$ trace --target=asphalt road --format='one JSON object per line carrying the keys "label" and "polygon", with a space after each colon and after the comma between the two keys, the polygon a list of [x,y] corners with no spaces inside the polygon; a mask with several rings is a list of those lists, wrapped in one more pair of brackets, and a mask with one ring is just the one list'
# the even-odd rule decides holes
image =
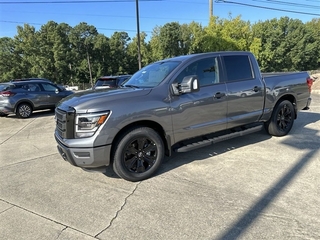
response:
{"label": "asphalt road", "polygon": [[167,239],[300,239],[320,239],[320,113],[320,95],[314,93],[311,110],[300,112],[292,130],[289,135],[279,138],[269,136],[263,131],[190,152],[177,154],[166,160],[158,174],[152,178],[141,182],[133,183],[117,178],[111,169],[104,174],[83,171],[62,160],[57,151],[53,136],[54,124],[54,115],[49,112],[38,113],[27,119],[19,119],[14,116],[0,119],[0,239],[78,240],[103,239]]}

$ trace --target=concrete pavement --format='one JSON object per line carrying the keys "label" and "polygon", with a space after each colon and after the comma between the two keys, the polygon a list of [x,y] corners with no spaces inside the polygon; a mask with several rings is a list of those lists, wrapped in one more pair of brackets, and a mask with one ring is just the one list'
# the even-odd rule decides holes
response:
{"label": "concrete pavement", "polygon": [[60,239],[64,240],[83,239],[189,239],[320,239],[320,180],[319,176],[320,164],[320,95],[314,93],[310,111],[301,111],[289,135],[280,138],[270,137],[264,131],[231,140],[187,153],[177,154],[166,160],[158,174],[154,177],[143,182],[131,183],[116,177],[110,168],[105,174],[88,172],[72,166],[59,156],[53,136],[54,124],[54,115],[49,112],[38,113],[27,119],[19,119],[14,116],[0,119],[0,239],[16,240],[27,239]]}

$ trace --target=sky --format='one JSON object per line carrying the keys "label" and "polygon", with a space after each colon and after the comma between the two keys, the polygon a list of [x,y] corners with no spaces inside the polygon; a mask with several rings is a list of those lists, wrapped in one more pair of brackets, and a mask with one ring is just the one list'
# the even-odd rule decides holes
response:
{"label": "sky", "polygon": [[[132,39],[137,33],[137,23],[136,6],[137,0],[0,0],[0,37],[14,37],[17,33],[17,26],[21,26],[25,23],[33,26],[38,30],[49,21],[53,21],[57,23],[66,23],[73,27],[77,25],[81,22],[85,22],[96,27],[99,33],[103,34],[108,37],[112,36],[115,31],[126,31]],[[213,1],[213,15],[223,19],[229,19],[230,15],[235,18],[240,15],[242,20],[249,21],[253,23],[287,16],[294,19],[299,19],[304,22],[310,21],[314,18],[320,18],[320,0],[226,0],[224,1]],[[195,22],[199,23],[204,27],[208,25],[209,19],[209,4],[210,0],[138,0],[139,18],[139,24],[140,32],[147,32],[147,38],[151,37],[152,30],[157,26],[161,26],[171,22],[177,22],[181,24]]]}

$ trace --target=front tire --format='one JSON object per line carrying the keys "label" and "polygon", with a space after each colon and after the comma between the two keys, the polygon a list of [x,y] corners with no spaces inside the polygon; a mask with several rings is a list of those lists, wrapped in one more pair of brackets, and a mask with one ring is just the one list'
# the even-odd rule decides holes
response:
{"label": "front tire", "polygon": [[30,116],[32,113],[32,108],[30,104],[26,103],[22,103],[17,107],[16,114],[19,118],[26,118],[30,117]]}
{"label": "front tire", "polygon": [[289,101],[287,100],[283,100],[277,104],[274,110],[270,119],[266,124],[266,129],[270,135],[275,136],[283,136],[289,133],[293,125],[295,117],[295,112],[293,104]]}
{"label": "front tire", "polygon": [[120,177],[126,180],[134,182],[144,180],[152,176],[159,168],[163,160],[164,156],[164,144],[161,138],[157,132],[150,128],[146,127],[138,127],[130,129],[121,135],[120,139],[116,143],[114,152],[113,157],[113,168],[116,174]]}

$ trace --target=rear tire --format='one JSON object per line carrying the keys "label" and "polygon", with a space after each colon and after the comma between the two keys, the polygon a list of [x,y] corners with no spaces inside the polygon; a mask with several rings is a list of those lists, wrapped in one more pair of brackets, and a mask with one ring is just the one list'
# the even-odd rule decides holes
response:
{"label": "rear tire", "polygon": [[280,102],[279,102],[274,109],[272,115],[270,119],[265,125],[267,131],[270,135],[275,136],[283,136],[289,133],[293,125],[295,117],[295,112],[293,104],[289,101],[288,100],[284,100]]}
{"label": "rear tire", "polygon": [[30,104],[26,103],[23,103],[19,104],[16,111],[16,115],[20,118],[26,118],[30,117],[30,116],[32,113],[32,108]]}
{"label": "rear tire", "polygon": [[150,128],[146,127],[139,127],[130,129],[124,133],[116,143],[115,148],[113,155],[113,168],[115,173],[120,177],[126,180],[134,182],[144,180],[152,176],[159,168],[163,160],[164,156],[164,144],[161,138],[157,132]]}

